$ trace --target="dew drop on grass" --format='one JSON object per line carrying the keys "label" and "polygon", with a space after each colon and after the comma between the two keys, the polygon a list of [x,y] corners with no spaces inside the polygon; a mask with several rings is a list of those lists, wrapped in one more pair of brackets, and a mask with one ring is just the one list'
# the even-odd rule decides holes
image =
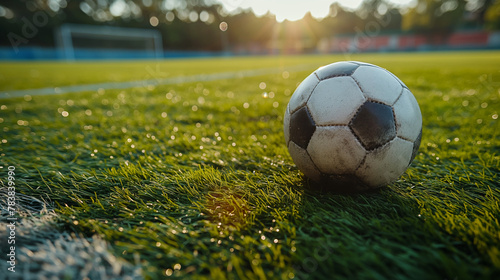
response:
{"label": "dew drop on grass", "polygon": [[269,96],[270,95],[266,92],[263,92],[262,95],[263,98],[268,98]]}
{"label": "dew drop on grass", "polygon": [[476,90],[474,89],[470,89],[466,91],[466,93],[467,95],[472,96],[476,94]]}

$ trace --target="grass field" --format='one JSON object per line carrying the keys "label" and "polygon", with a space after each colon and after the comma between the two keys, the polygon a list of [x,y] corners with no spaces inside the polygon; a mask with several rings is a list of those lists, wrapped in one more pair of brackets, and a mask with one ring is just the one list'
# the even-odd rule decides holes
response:
{"label": "grass field", "polygon": [[[104,89],[47,96],[26,96],[0,100],[0,171],[2,216],[0,232],[2,275],[28,279],[58,278],[62,279],[163,278],[217,279],[499,279],[500,275],[500,71],[500,52],[458,52],[454,53],[367,54],[327,56],[262,57],[129,62],[33,63],[0,63],[0,91],[151,79],[256,69],[276,68],[276,73],[239,78],[120,89]],[[290,96],[302,79],[319,66],[346,59],[370,62],[386,68],[401,78],[417,97],[423,116],[423,137],[419,153],[407,172],[396,182],[375,192],[347,196],[313,191],[310,182],[297,170],[285,146],[282,128],[283,114]],[[21,222],[16,229],[16,273],[6,272],[7,236],[7,166],[14,166],[18,216]]]}

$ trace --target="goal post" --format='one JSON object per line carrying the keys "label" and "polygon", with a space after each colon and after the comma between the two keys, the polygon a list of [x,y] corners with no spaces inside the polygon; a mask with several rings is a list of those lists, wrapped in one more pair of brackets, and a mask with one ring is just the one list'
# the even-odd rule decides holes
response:
{"label": "goal post", "polygon": [[127,28],[107,26],[79,25],[75,24],[63,24],[55,31],[55,41],[60,57],[67,60],[74,60],[80,58],[163,58],[163,50],[161,33],[157,30],[149,29],[131,28]]}

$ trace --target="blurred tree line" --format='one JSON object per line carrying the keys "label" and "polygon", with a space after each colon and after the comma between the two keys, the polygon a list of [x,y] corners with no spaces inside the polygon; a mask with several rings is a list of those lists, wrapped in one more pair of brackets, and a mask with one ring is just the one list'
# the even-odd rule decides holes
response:
{"label": "blurred tree line", "polygon": [[436,36],[444,38],[456,29],[500,30],[500,0],[417,0],[411,7],[397,7],[384,0],[365,0],[357,10],[349,10],[336,3],[332,4],[328,16],[319,20],[307,14],[299,21],[277,22],[274,15],[268,14],[258,17],[249,10],[240,10],[228,14],[221,4],[213,0],[142,0],[138,1],[126,0],[1,0],[0,5],[0,45],[6,46],[16,44],[20,46],[34,45],[50,47],[54,45],[54,29],[65,23],[143,28],[154,28],[162,32],[164,48],[179,50],[221,50],[240,47],[248,49],[256,48],[302,50],[314,49],[325,38],[330,38],[335,35],[359,33],[376,34],[408,32]]}

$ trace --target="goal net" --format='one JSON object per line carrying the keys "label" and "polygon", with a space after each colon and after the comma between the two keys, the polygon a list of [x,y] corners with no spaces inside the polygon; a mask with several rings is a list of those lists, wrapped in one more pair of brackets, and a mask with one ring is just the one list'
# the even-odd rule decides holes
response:
{"label": "goal net", "polygon": [[56,45],[60,53],[60,57],[67,60],[82,59],[91,59],[108,58],[115,59],[138,58],[161,58],[163,54],[162,39],[160,31],[149,29],[127,28],[118,27],[65,24],[56,30],[55,37]]}

